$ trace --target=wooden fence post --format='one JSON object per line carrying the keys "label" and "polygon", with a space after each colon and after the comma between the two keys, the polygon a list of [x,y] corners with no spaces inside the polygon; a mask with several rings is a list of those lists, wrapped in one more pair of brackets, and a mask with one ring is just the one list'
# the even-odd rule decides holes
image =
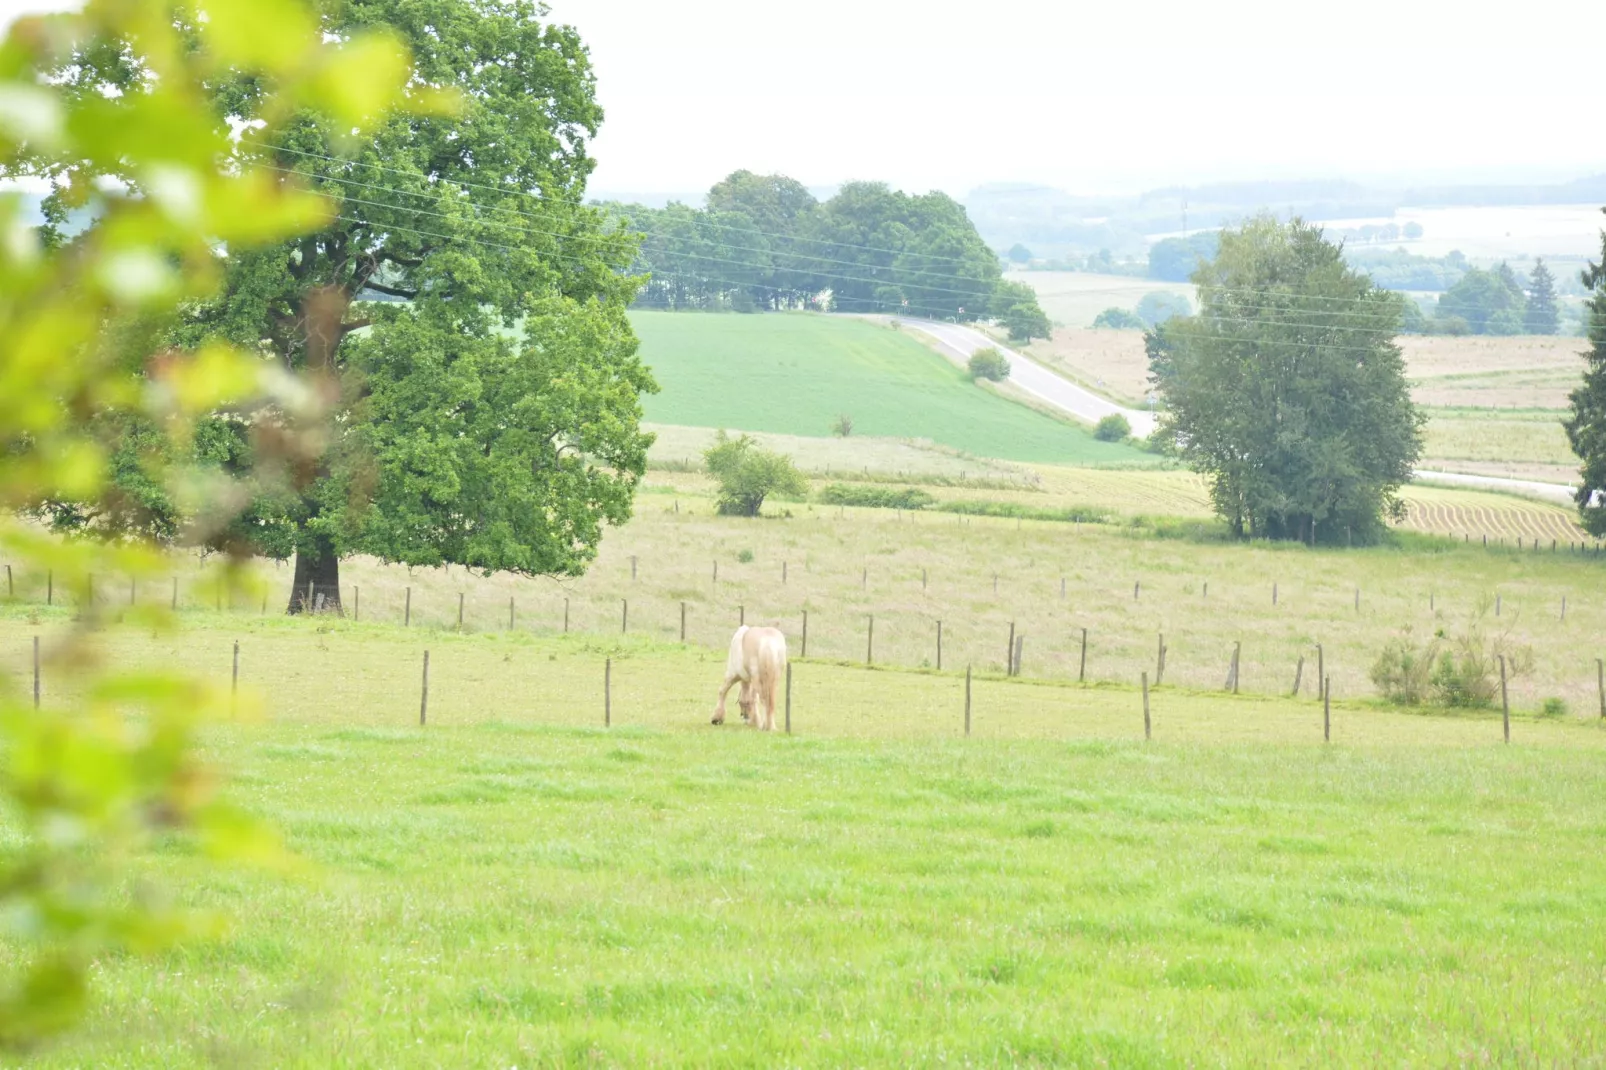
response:
{"label": "wooden fence post", "polygon": [[923,591],[927,589],[928,579],[928,570],[924,566],[922,569],[922,589]]}
{"label": "wooden fence post", "polygon": [[802,610],[802,625],[801,646],[800,657],[807,657],[808,621],[808,610]]}
{"label": "wooden fence post", "polygon": [[628,630],[628,599],[622,599],[621,634],[626,634]]}
{"label": "wooden fence post", "polygon": [[745,626],[745,605],[742,604],[738,606],[739,612],[739,626]]}
{"label": "wooden fence post", "polygon": [[1291,697],[1297,698],[1301,688],[1304,659],[1302,653],[1298,659]]}
{"label": "wooden fence post", "polygon": [[788,661],[786,674],[785,691],[784,721],[786,734],[791,734],[792,684],[792,664]]}
{"label": "wooden fence post", "polygon": [[360,587],[354,585],[354,606],[353,621],[360,621]]}
{"label": "wooden fence post", "polygon": [[177,576],[175,574],[172,578],[171,610],[175,612],[178,610],[179,592],[179,585]]}
{"label": "wooden fence post", "polygon": [[873,649],[874,615],[868,615],[867,642],[866,662],[867,666],[873,664]]}
{"label": "wooden fence post", "polygon": [[867,590],[867,578],[868,570],[865,566],[862,573],[861,584],[862,588]]}
{"label": "wooden fence post", "polygon": [[1601,659],[1597,659],[1597,683],[1599,699],[1600,714],[1601,720],[1606,720],[1606,663]]}
{"label": "wooden fence post", "polygon": [[1563,594],[1561,601],[1561,609],[1560,618],[1561,622],[1565,622],[1567,601],[1566,596]]}
{"label": "wooden fence post", "polygon": [[1274,607],[1278,604],[1278,584],[1274,580],[1272,595],[1272,603]]}
{"label": "wooden fence post", "polygon": [[712,563],[712,583],[717,585],[718,575],[718,563],[716,559]]}
{"label": "wooden fence post", "polygon": [[419,722],[422,727],[427,723],[427,707],[429,688],[429,652],[426,648],[423,654],[423,664],[421,698],[420,715]]}
{"label": "wooden fence post", "polygon": [[33,706],[36,711],[40,708],[41,696],[41,673],[40,650],[40,636],[34,635],[32,641],[32,665],[33,669],[32,688]]}
{"label": "wooden fence post", "polygon": [[941,619],[937,619],[936,624],[937,629],[936,636],[936,669],[940,672],[942,665],[942,631],[943,625]]}
{"label": "wooden fence post", "polygon": [[1134,599],[1135,601],[1139,600],[1140,592],[1140,585],[1141,581],[1136,581],[1134,584]]}
{"label": "wooden fence post", "polygon": [[1361,589],[1358,585],[1355,590],[1354,599],[1354,609],[1359,612],[1360,606]]}
{"label": "wooden fence post", "polygon": [[783,560],[782,577],[782,582],[784,586],[787,583],[788,563]]}
{"label": "wooden fence post", "polygon": [[1510,744],[1510,729],[1509,706],[1507,691],[1507,681],[1506,660],[1504,655],[1499,655],[1504,742]]}
{"label": "wooden fence post", "polygon": [[231,683],[231,698],[237,697],[238,690],[239,668],[239,655],[240,645],[237,639],[233,644],[233,649]]}
{"label": "wooden fence post", "polygon": [[569,599],[565,597],[564,604],[563,627],[564,634],[569,633],[569,612],[570,608]]}
{"label": "wooden fence post", "polygon": [[686,604],[683,600],[680,604],[680,642],[684,643],[686,638]]}
{"label": "wooden fence post", "polygon": [[1144,737],[1146,742],[1151,741],[1151,725],[1150,710],[1148,677],[1146,672],[1143,672],[1141,680],[1144,720]]}
{"label": "wooden fence post", "polygon": [[604,683],[605,699],[605,727],[611,727],[611,657],[605,660],[605,679]]}
{"label": "wooden fence post", "polygon": [[1081,629],[1081,648],[1079,672],[1079,682],[1085,682],[1085,672],[1087,656],[1087,630],[1085,627]]}
{"label": "wooden fence post", "polygon": [[1013,650],[1013,662],[1011,675],[1018,677],[1021,674],[1024,637],[1023,633],[1016,638]]}
{"label": "wooden fence post", "polygon": [[972,684],[971,666],[967,664],[965,683],[964,731],[967,738],[971,735]]}
{"label": "wooden fence post", "polygon": [[464,609],[465,597],[464,593],[460,591],[459,600],[459,609],[457,623],[457,630],[461,633],[463,629],[464,617]]}
{"label": "wooden fence post", "polygon": [[1165,659],[1166,649],[1164,641],[1163,633],[1159,633],[1157,647],[1157,665],[1154,683],[1156,687],[1161,686],[1165,667]]}
{"label": "wooden fence post", "polygon": [[411,588],[409,586],[405,588],[404,615],[404,627],[410,627],[410,614]]}
{"label": "wooden fence post", "polygon": [[1328,678],[1325,672],[1323,644],[1317,644],[1316,648],[1318,661],[1317,670],[1318,685],[1319,691],[1325,693],[1326,683]]}
{"label": "wooden fence post", "polygon": [[632,582],[635,582],[637,578],[637,555],[631,555],[631,576]]}
{"label": "wooden fence post", "polygon": [[510,595],[509,604],[509,623],[508,627],[510,631],[514,629],[515,625],[515,598]]}
{"label": "wooden fence post", "polygon": [[1203,586],[1202,597],[1207,600],[1208,597],[1208,581],[1203,581]]}
{"label": "wooden fence post", "polygon": [[8,598],[14,598],[14,582],[12,570],[12,566],[8,563],[6,566]]}
{"label": "wooden fence post", "polygon": [[1009,627],[1009,637],[1006,646],[1006,675],[1013,675],[1013,657],[1015,634],[1015,622],[1011,621]]}
{"label": "wooden fence post", "polygon": [[53,570],[47,570],[47,606],[53,605]]}
{"label": "wooden fence post", "polygon": [[1498,618],[1501,615],[1502,601],[1502,596],[1497,593],[1496,606],[1496,614]]}
{"label": "wooden fence post", "polygon": [[1324,726],[1324,742],[1330,742],[1330,681],[1326,681],[1323,686]]}

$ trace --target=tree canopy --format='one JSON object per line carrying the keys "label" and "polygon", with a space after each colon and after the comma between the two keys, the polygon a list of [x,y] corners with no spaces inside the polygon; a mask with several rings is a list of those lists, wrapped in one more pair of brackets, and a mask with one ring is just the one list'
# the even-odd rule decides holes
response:
{"label": "tree canopy", "polygon": [[1570,395],[1571,411],[1563,425],[1573,450],[1581,460],[1581,477],[1576,496],[1582,527],[1597,537],[1606,536],[1606,230],[1602,230],[1601,261],[1589,263],[1580,277],[1590,293],[1585,305],[1587,350],[1585,354],[1586,366],[1583,381]]}
{"label": "tree canopy", "polygon": [[722,428],[717,433],[714,443],[704,452],[705,467],[719,485],[716,507],[721,514],[754,517],[759,515],[764,501],[772,494],[800,496],[807,493],[808,484],[789,457],[777,452],[764,449],[746,433],[731,439]]}
{"label": "tree canopy", "polygon": [[[380,25],[412,48],[414,82],[458,92],[463,110],[451,119],[412,116],[387,120],[349,154],[337,124],[313,110],[261,136],[247,129],[238,150],[241,161],[324,194],[337,209],[313,234],[252,249],[228,250],[220,295],[195,303],[171,329],[172,341],[187,349],[215,336],[274,355],[285,369],[308,373],[340,410],[313,477],[298,495],[259,499],[227,537],[272,555],[296,554],[294,613],[311,585],[328,606],[339,607],[338,559],[359,551],[414,565],[452,564],[529,573],[579,573],[594,555],[602,524],[627,520],[650,438],[639,431],[639,394],[652,388],[624,312],[639,282],[625,273],[636,253],[634,238],[582,201],[593,163],[586,150],[602,119],[587,51],[573,29],[543,21],[544,9],[533,0],[370,0],[327,6],[320,30],[334,40]],[[207,458],[222,469],[247,474],[255,463],[243,420],[219,413],[198,441]],[[224,77],[210,87],[216,121],[255,122],[263,104],[250,78]],[[132,74],[114,70],[72,72],[86,86]]]}
{"label": "tree canopy", "polygon": [[1470,269],[1439,298],[1436,314],[1439,319],[1462,319],[1472,334],[1514,335],[1522,333],[1527,299],[1522,286],[1508,265],[1502,262],[1493,270]]}
{"label": "tree canopy", "polygon": [[1423,417],[1411,403],[1401,353],[1392,338],[1399,328],[1399,300],[1344,264],[1339,247],[1325,240],[1320,229],[1297,220],[1285,226],[1268,216],[1222,233],[1219,254],[1194,274],[1201,304],[1198,315],[1170,319],[1146,335],[1152,379],[1166,404],[1161,433],[1175,444],[1186,462],[1209,479],[1213,506],[1237,535],[1320,542],[1372,541],[1383,533],[1385,519],[1402,512],[1395,491],[1408,480],[1421,448]]}
{"label": "tree canopy", "polygon": [[827,201],[819,202],[798,182],[784,176],[737,171],[712,188],[702,209],[676,203],[659,210],[637,205],[608,205],[622,227],[644,235],[633,271],[649,278],[635,299],[640,307],[752,311],[809,308],[846,312],[899,313],[960,321],[997,318],[1020,340],[1048,336],[1049,324],[1029,286],[1004,282],[999,258],[977,233],[959,202],[939,192],[913,196],[876,182],[849,182]]}

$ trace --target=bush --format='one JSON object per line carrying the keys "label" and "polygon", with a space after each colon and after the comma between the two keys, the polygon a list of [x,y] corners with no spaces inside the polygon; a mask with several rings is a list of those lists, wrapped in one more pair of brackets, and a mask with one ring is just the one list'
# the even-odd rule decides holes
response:
{"label": "bush", "polygon": [[916,510],[924,509],[935,503],[936,499],[925,491],[911,487],[898,488],[870,485],[852,485],[833,483],[820,492],[819,499],[823,504]]}
{"label": "bush", "polygon": [[784,455],[760,448],[752,438],[744,434],[732,440],[722,428],[716,435],[715,443],[704,454],[706,470],[720,484],[716,502],[717,511],[724,515],[757,516],[766,497],[770,495],[803,495],[807,493],[807,483],[790,460]]}
{"label": "bush", "polygon": [[1417,706],[1429,699],[1441,640],[1437,635],[1421,648],[1412,643],[1407,635],[1389,641],[1370,670],[1370,678],[1386,700],[1396,705]]}
{"label": "bush", "polygon": [[1135,313],[1126,309],[1115,307],[1110,307],[1099,313],[1092,323],[1092,327],[1098,329],[1134,329],[1141,330],[1147,327],[1146,322]]}
{"label": "bush", "polygon": [[854,421],[850,414],[840,414],[836,419],[832,426],[833,433],[839,437],[845,438],[851,436],[854,426]]}
{"label": "bush", "polygon": [[1121,413],[1111,413],[1099,420],[1094,431],[1095,439],[1106,442],[1120,442],[1131,436],[1131,427],[1129,422]]}
{"label": "bush", "polygon": [[1544,700],[1541,709],[1541,715],[1549,717],[1564,717],[1568,712],[1568,706],[1564,699],[1557,697],[1551,697]]}
{"label": "bush", "polygon": [[1454,638],[1439,630],[1425,645],[1413,645],[1408,635],[1390,641],[1372,667],[1371,678],[1388,701],[1402,705],[1419,705],[1425,702],[1453,708],[1487,708],[1498,698],[1500,682],[1499,659],[1505,657],[1507,682],[1532,670],[1534,659],[1531,647],[1514,645],[1508,632],[1490,638],[1484,627],[1488,604],[1481,606],[1466,630]]}
{"label": "bush", "polygon": [[754,554],[752,550],[744,548],[736,554],[736,560],[740,563],[751,563],[754,559]]}
{"label": "bush", "polygon": [[988,348],[979,351],[971,356],[968,363],[968,369],[971,380],[983,378],[993,381],[1001,381],[1010,375],[1010,366],[1008,360],[996,348]]}
{"label": "bush", "polygon": [[1192,306],[1189,300],[1184,296],[1166,291],[1153,291],[1144,295],[1135,308],[1136,315],[1152,328],[1174,317],[1185,317],[1192,314]]}

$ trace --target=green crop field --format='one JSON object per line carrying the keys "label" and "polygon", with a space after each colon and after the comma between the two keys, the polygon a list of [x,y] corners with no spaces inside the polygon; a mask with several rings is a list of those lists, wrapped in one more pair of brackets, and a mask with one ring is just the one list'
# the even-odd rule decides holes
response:
{"label": "green crop field", "polygon": [[[1494,718],[1412,716],[1335,703],[1333,744],[1322,744],[1316,704],[1161,692],[1154,697],[1154,742],[1144,744],[1136,692],[978,679],[972,739],[962,738],[961,679],[807,663],[796,666],[793,737],[705,724],[721,656],[645,639],[440,634],[338,622],[210,620],[171,639],[113,630],[106,652],[117,663],[159,661],[226,682],[230,644],[241,639],[244,688],[262,698],[258,717],[213,728],[207,749],[230,775],[229,796],[274,823],[307,867],[292,876],[210,868],[174,843],[128,870],[129,886],[177,890],[184,905],[229,919],[225,932],[156,958],[102,962],[87,1026],[29,1059],[37,1067],[726,1065],[1121,1065],[1279,1064],[1374,1065],[1385,1050],[1413,1064],[1597,1064],[1606,1050],[1597,992],[1606,957],[1606,734],[1591,725],[1518,718],[1507,748]],[[0,618],[4,666],[22,670],[25,636],[65,625],[59,610],[33,626],[15,610]],[[433,652],[429,725],[418,726],[419,655]],[[613,657],[613,728],[601,727],[603,658]],[[46,701],[64,686],[47,660]]]}
{"label": "green crop field", "polygon": [[1097,442],[1085,430],[1007,400],[971,384],[961,370],[903,332],[863,320],[809,314],[731,315],[637,312],[630,317],[641,340],[641,358],[651,367],[663,391],[645,399],[646,416],[655,423],[829,437],[839,414],[852,416],[855,435],[926,440],[974,454],[1007,460],[1100,464],[1154,463],[1154,457],[1127,446]]}

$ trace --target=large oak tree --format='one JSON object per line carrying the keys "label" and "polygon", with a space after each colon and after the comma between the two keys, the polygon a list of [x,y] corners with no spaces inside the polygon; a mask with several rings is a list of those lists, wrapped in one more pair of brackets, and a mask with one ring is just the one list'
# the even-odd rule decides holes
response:
{"label": "large oak tree", "polygon": [[[640,281],[627,276],[636,240],[582,200],[594,163],[586,150],[602,119],[587,51],[573,29],[545,21],[546,8],[529,0],[330,0],[322,15],[324,35],[340,38],[377,24],[394,30],[413,51],[414,83],[455,91],[461,104],[449,117],[392,117],[358,147],[341,143],[342,132],[324,116],[308,112],[261,142],[250,125],[263,101],[251,78],[220,78],[213,87],[218,122],[243,128],[239,156],[334,199],[339,213],[327,228],[290,242],[226,255],[223,296],[191,310],[173,333],[186,346],[219,335],[309,375],[336,401],[334,421],[284,433],[327,437],[321,460],[298,494],[259,499],[228,535],[274,556],[296,555],[290,613],[301,610],[309,589],[338,610],[340,558],[359,551],[410,564],[456,563],[480,569],[576,574],[593,558],[603,524],[626,521],[651,437],[640,432],[640,393],[654,389],[624,312]],[[201,438],[205,455],[221,468],[248,475],[253,463],[244,421],[221,413]]]}

